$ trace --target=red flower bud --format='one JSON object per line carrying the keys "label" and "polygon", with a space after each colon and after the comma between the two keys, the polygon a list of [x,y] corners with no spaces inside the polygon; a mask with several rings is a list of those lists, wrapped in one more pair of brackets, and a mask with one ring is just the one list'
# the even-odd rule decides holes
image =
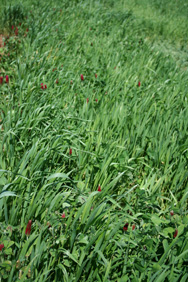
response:
{"label": "red flower bud", "polygon": [[63,218],[67,217],[66,216],[64,212],[61,216]]}
{"label": "red flower bud", "polygon": [[98,187],[98,192],[101,192],[101,188],[100,183]]}
{"label": "red flower bud", "polygon": [[174,233],[173,237],[176,238],[178,234],[178,230],[176,229]]}
{"label": "red flower bud", "polygon": [[139,88],[141,86],[141,82],[139,80],[138,85]]}
{"label": "red flower bud", "polygon": [[44,86],[43,83],[41,83],[41,89],[44,89],[42,90],[47,89],[47,85],[45,84]]}
{"label": "red flower bud", "polygon": [[13,24],[11,28],[12,28],[13,31],[14,27]]}
{"label": "red flower bud", "polygon": [[89,103],[89,98],[86,99],[87,103]]}
{"label": "red flower bud", "polygon": [[84,78],[83,74],[81,74],[81,75],[81,79],[83,82]]}
{"label": "red flower bud", "polygon": [[124,231],[127,231],[128,229],[128,227],[129,223],[126,223],[123,228]]}
{"label": "red flower bud", "polygon": [[1,252],[4,247],[4,244],[0,244],[0,250]]}
{"label": "red flower bud", "polygon": [[32,222],[30,219],[27,225],[25,233],[26,235],[30,235],[31,230],[31,226]]}
{"label": "red flower bud", "polygon": [[69,155],[72,155],[72,148],[70,148],[69,153]]}
{"label": "red flower bud", "polygon": [[170,212],[171,217],[172,216],[174,215],[174,211],[172,209]]}
{"label": "red flower bud", "polygon": [[132,225],[132,230],[136,229],[135,228],[135,224]]}
{"label": "red flower bud", "polygon": [[9,82],[9,76],[7,74],[5,78],[7,85]]}
{"label": "red flower bud", "polygon": [[95,72],[95,78],[97,78],[97,74]]}
{"label": "red flower bud", "polygon": [[95,99],[96,102],[98,102],[98,99]]}
{"label": "red flower bud", "polygon": [[0,84],[3,84],[3,78],[4,77],[0,76]]}

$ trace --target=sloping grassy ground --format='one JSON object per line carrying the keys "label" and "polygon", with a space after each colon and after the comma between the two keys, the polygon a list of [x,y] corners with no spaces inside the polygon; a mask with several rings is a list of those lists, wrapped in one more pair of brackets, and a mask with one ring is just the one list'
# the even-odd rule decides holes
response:
{"label": "sloping grassy ground", "polygon": [[[188,6],[187,1],[120,1],[57,1],[52,2],[30,0],[22,5],[17,2],[6,2],[1,9],[2,33],[9,35],[1,54],[0,68],[3,81],[0,85],[0,124],[1,130],[0,143],[0,247],[0,281],[99,281],[103,282],[108,281],[187,281],[188,277],[188,214],[187,209],[188,187],[188,103],[187,99],[188,75],[187,31],[188,21]],[[5,76],[9,76],[9,82],[5,83]]]}

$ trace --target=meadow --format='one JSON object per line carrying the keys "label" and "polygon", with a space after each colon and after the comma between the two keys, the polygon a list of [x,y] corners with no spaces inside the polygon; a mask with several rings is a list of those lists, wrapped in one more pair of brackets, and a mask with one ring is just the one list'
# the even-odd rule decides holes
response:
{"label": "meadow", "polygon": [[188,282],[188,28],[188,0],[115,0],[62,0],[26,0],[21,3],[17,0],[2,0],[0,11],[0,31],[2,42],[0,49],[0,282],[26,281],[47,282],[54,281],[73,282],[124,282],[128,281],[169,282]]}

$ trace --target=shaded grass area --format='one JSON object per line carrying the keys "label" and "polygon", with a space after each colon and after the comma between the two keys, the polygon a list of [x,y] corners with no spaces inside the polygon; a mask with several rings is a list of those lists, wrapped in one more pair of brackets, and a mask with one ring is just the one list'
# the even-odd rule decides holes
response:
{"label": "shaded grass area", "polygon": [[[12,36],[5,46],[8,55],[1,60],[2,76],[9,75],[9,84],[3,83],[0,87],[1,94],[0,119],[1,132],[0,179],[1,190],[0,199],[0,242],[4,247],[1,253],[1,275],[8,281],[17,281],[18,277],[24,281],[48,281],[133,281],[187,281],[187,206],[188,180],[187,166],[188,150],[187,133],[188,124],[187,92],[187,53],[186,49],[187,31],[183,28],[187,21],[185,14],[180,11],[187,9],[186,2],[172,10],[172,2],[162,1],[87,1],[55,1],[53,5],[42,1],[30,1],[20,8],[24,14],[17,36],[11,26],[20,24],[20,17],[13,23],[4,16],[16,12],[7,2],[3,15]],[[28,220],[32,220],[31,233],[27,237],[25,232]],[[173,25],[171,14],[177,20]],[[46,89],[41,89],[41,84],[46,85]]]}

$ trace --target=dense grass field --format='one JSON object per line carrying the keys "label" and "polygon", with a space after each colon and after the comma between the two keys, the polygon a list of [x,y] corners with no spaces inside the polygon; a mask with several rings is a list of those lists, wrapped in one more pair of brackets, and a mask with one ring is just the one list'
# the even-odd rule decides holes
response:
{"label": "dense grass field", "polygon": [[21,3],[17,1],[3,0],[0,9],[0,31],[2,42],[0,49],[0,282],[27,281],[98,282],[117,282],[134,281],[163,282],[188,281],[188,28],[188,0],[115,0],[73,0],[29,0]]}

